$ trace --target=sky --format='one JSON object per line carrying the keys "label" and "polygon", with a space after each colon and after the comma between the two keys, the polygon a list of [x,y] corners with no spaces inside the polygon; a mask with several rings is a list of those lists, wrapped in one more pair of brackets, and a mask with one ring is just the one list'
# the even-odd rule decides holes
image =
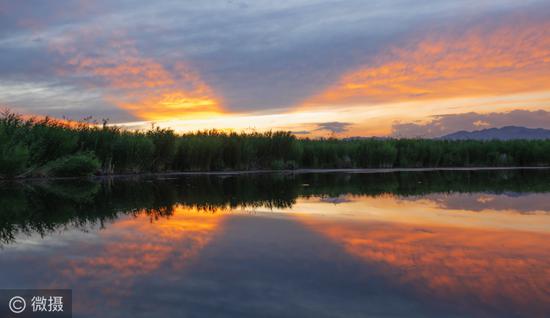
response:
{"label": "sky", "polygon": [[267,1],[220,1],[38,0],[16,1],[0,0],[0,106],[30,116],[50,116],[75,120],[103,120],[132,129],[145,129],[152,126],[169,127],[180,132],[208,129],[243,131],[287,130],[304,137],[392,136],[397,137],[434,137],[461,130],[473,130],[510,125],[550,129],[550,1],[466,0],[429,1],[425,0]]}

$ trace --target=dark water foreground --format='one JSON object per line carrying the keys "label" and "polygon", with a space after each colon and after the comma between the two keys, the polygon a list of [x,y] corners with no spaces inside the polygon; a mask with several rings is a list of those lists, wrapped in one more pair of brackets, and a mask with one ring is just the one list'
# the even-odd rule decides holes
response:
{"label": "dark water foreground", "polygon": [[100,182],[82,181],[34,182],[3,184],[0,189],[0,288],[69,288],[73,290],[74,317],[544,317],[550,316],[550,170],[516,170],[511,171],[436,171],[370,174],[340,173],[290,175],[272,174],[109,180]]}

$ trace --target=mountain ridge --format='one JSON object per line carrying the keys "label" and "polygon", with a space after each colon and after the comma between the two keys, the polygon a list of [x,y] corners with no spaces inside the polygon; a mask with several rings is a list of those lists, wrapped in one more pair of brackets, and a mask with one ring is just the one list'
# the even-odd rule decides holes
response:
{"label": "mountain ridge", "polygon": [[533,140],[550,139],[550,130],[542,128],[530,128],[519,126],[505,126],[498,128],[490,128],[472,131],[468,131],[462,130],[436,138],[436,139],[447,140],[507,140],[524,139]]}

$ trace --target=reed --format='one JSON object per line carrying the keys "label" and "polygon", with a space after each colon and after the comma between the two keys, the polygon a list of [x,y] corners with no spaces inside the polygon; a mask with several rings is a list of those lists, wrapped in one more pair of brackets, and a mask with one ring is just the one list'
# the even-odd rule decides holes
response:
{"label": "reed", "polygon": [[175,171],[203,171],[320,168],[394,168],[443,167],[550,166],[550,140],[477,141],[473,140],[456,141],[423,139],[378,139],[374,138],[358,139],[300,139],[288,132],[240,133],[211,130],[177,135],[173,130],[156,128],[145,131],[127,131],[120,128],[106,125],[91,125],[83,123],[66,123],[50,119],[27,119],[6,110],[0,116],[0,177],[5,178],[55,176],[79,176],[95,174],[140,173]]}

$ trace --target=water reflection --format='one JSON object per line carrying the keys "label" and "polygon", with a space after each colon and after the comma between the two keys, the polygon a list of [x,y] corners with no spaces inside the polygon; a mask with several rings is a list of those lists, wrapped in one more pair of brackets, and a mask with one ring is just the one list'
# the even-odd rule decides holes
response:
{"label": "water reflection", "polygon": [[[489,205],[482,210],[471,210],[467,208],[467,201],[465,207],[444,205],[447,200],[454,202],[458,201],[465,194],[455,193],[453,194],[446,194],[437,200],[427,197],[414,196],[410,197],[387,194],[376,196],[341,195],[337,197],[315,197],[299,198],[291,209],[254,209],[258,212],[268,213],[273,212],[290,214],[309,215],[318,217],[345,218],[351,219],[356,222],[361,221],[397,222],[401,223],[440,226],[459,226],[473,228],[482,228],[519,230],[545,232],[550,232],[550,208],[539,209],[526,213],[524,208],[518,210],[513,208],[516,204],[515,199],[523,201],[523,196],[505,199],[510,203],[510,207],[506,209],[500,209],[498,204],[494,209]],[[538,198],[547,203],[550,198],[550,194],[537,194]],[[483,197],[487,194],[467,194],[473,197]],[[499,202],[501,196],[497,196],[496,202]]]}
{"label": "water reflection", "polygon": [[[0,184],[0,243],[12,243],[17,233],[37,233],[43,236],[68,226],[86,228],[95,224],[103,226],[123,215],[149,214],[153,218],[170,215],[174,205],[178,204],[206,211],[221,209],[287,209],[293,207],[299,198],[319,198],[330,203],[340,203],[344,200],[351,200],[356,196],[377,198],[389,194],[394,195],[404,200],[435,200],[442,208],[458,206],[465,210],[479,211],[479,204],[485,202],[485,207],[497,208],[523,212],[536,211],[548,212],[550,208],[545,201],[546,193],[550,192],[550,170],[507,170],[501,171],[458,171],[412,172],[369,174],[344,174],[336,173],[314,174],[266,174],[235,176],[194,176],[166,179],[123,179],[100,181],[70,181]],[[477,208],[469,199],[459,194],[471,194],[477,202]],[[520,199],[527,195],[531,196],[527,199]],[[494,200],[495,194],[500,199]]]}
{"label": "water reflection", "polygon": [[145,214],[141,214],[134,218],[125,218],[100,233],[96,244],[81,245],[74,253],[75,258],[67,258],[66,251],[62,251],[55,259],[54,267],[60,269],[61,281],[68,286],[86,286],[85,293],[76,291],[75,297],[85,298],[91,293],[97,296],[89,298],[95,303],[82,304],[77,308],[84,312],[94,313],[96,308],[108,300],[111,306],[118,307],[127,302],[127,298],[132,297],[136,287],[140,285],[138,281],[153,276],[157,276],[169,281],[170,277],[164,274],[182,272],[219,229],[221,214],[204,214],[178,206],[174,210],[170,217],[157,220],[152,227],[147,221],[151,219]]}
{"label": "water reflection", "polygon": [[[147,280],[156,276],[169,283],[171,277],[165,274],[182,272],[219,229],[220,223],[223,213],[200,213],[195,209],[191,209],[180,206],[175,206],[168,217],[164,212],[159,212],[162,218],[152,217],[148,211],[136,211],[135,215],[122,217],[116,222],[101,230],[93,232],[74,232],[67,237],[58,233],[51,234],[48,242],[40,242],[35,236],[33,244],[41,244],[40,249],[34,249],[32,254],[26,249],[8,248],[3,252],[2,268],[8,271],[17,271],[21,276],[16,280],[3,281],[12,286],[59,287],[74,288],[74,298],[81,300],[74,304],[73,309],[82,313],[97,313],[95,309],[107,304],[114,310],[133,296],[136,287],[141,285],[140,280]],[[28,265],[41,264],[42,266],[20,266],[23,259]]]}
{"label": "water reflection", "polygon": [[403,287],[411,290],[416,296],[463,309],[476,308],[487,314],[531,316],[542,316],[550,311],[550,250],[547,243],[550,238],[550,233],[543,233],[516,231],[483,230],[460,227],[424,226],[394,223],[370,222],[341,222],[322,220],[309,217],[301,217],[304,224],[343,246],[346,251],[372,266],[376,266],[379,274],[387,278],[397,288]]}
{"label": "water reflection", "polygon": [[506,192],[501,194],[485,193],[463,193],[459,194],[455,193],[451,195],[443,194],[430,194],[423,196],[405,197],[402,199],[416,201],[427,200],[432,202],[442,209],[451,210],[464,210],[480,212],[489,211],[494,211],[515,212],[527,214],[531,214],[542,213],[550,211],[550,206],[547,195],[543,193],[524,193]]}
{"label": "water reflection", "polygon": [[268,316],[280,317],[311,316],[343,317],[373,315],[434,317],[449,316],[546,316],[550,311],[550,248],[550,171],[506,171],[417,172],[378,174],[273,174],[183,177],[167,179],[128,179],[7,184],[0,188],[0,267],[3,273],[0,283],[3,288],[73,288],[75,317],[228,316],[245,317]]}

